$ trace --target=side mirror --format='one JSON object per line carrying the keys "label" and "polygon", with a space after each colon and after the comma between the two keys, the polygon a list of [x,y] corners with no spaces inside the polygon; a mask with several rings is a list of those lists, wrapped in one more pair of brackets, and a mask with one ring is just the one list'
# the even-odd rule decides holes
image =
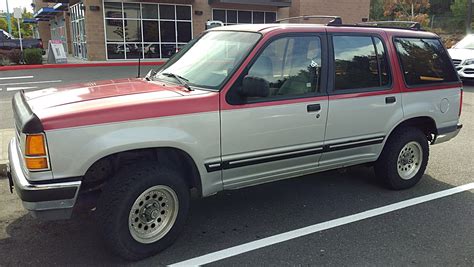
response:
{"label": "side mirror", "polygon": [[238,92],[243,97],[266,97],[268,96],[270,92],[269,85],[268,81],[264,79],[259,77],[249,76],[245,76],[243,80],[242,86]]}

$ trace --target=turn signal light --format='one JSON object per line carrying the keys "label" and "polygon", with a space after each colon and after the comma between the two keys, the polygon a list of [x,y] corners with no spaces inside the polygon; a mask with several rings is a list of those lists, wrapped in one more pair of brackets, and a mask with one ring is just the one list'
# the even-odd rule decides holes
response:
{"label": "turn signal light", "polygon": [[26,167],[30,170],[40,170],[47,169],[48,167],[48,163],[47,158],[43,157],[39,158],[25,158]]}
{"label": "turn signal light", "polygon": [[40,134],[34,134],[30,135],[26,135],[26,144],[25,155],[28,156],[46,156],[46,151],[44,135]]}

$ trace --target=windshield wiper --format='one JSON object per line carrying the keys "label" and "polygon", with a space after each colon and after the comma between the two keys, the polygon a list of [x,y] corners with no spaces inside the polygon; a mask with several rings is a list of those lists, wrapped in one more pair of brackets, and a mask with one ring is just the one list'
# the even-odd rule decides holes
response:
{"label": "windshield wiper", "polygon": [[179,81],[181,85],[190,91],[194,91],[193,90],[189,85],[187,82],[189,81],[189,80],[179,75],[172,73],[160,73],[163,75],[168,77],[172,77]]}

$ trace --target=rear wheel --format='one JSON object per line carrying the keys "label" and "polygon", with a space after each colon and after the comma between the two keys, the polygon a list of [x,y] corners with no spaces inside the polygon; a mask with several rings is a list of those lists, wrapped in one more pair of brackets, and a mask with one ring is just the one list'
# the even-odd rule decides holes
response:
{"label": "rear wheel", "polygon": [[141,164],[133,168],[128,168],[119,172],[116,176],[109,181],[101,196],[97,208],[99,226],[104,239],[109,248],[116,254],[128,260],[139,260],[156,254],[171,245],[178,236],[185,222],[189,206],[189,189],[179,173],[171,169],[160,168],[151,164]]}
{"label": "rear wheel", "polygon": [[389,188],[397,190],[409,188],[417,184],[424,174],[428,162],[429,154],[429,147],[427,138],[421,130],[413,127],[407,127],[395,130],[385,145],[381,155],[375,164],[375,171],[378,178],[384,181]]}

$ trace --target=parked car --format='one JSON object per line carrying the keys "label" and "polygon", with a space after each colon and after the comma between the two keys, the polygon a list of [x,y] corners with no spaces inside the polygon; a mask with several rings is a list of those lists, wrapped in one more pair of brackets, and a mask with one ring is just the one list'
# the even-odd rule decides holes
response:
{"label": "parked car", "polygon": [[157,72],[151,72],[143,79],[119,79],[16,94],[13,100],[16,134],[9,146],[9,179],[28,210],[36,217],[50,219],[68,219],[86,196],[94,196],[97,220],[106,243],[113,252],[126,259],[137,260],[153,255],[171,245],[185,224],[190,202],[190,189],[203,198],[225,190],[231,190],[323,171],[361,164],[372,164],[377,177],[390,189],[399,190],[412,187],[420,181],[426,169],[431,145],[445,142],[455,137],[463,126],[459,124],[462,102],[462,84],[439,37],[435,34],[414,29],[391,29],[364,26],[267,24],[226,26],[209,30],[186,46]]}
{"label": "parked car", "polygon": [[474,78],[474,34],[469,34],[450,49],[448,51],[459,75],[463,79]]}
{"label": "parked car", "polygon": [[[20,39],[17,39],[12,36],[7,32],[3,30],[0,29],[0,50],[5,50],[20,49]],[[24,49],[29,48],[38,48],[43,49],[43,43],[41,39],[37,39],[26,38],[22,39],[22,44]]]}

